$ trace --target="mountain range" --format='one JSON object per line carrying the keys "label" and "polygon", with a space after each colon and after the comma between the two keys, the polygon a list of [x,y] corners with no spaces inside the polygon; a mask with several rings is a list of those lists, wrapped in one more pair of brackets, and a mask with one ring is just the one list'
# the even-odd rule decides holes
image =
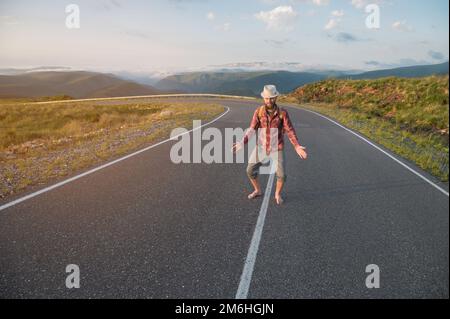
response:
{"label": "mountain range", "polygon": [[[85,71],[68,71],[64,68],[58,67],[42,67],[20,72],[18,69],[4,69],[0,70],[4,75],[0,75],[0,98],[15,98],[66,95],[76,98],[109,97],[162,94],[167,93],[211,93],[250,96],[259,96],[262,87],[266,84],[275,84],[282,94],[290,93],[300,86],[329,78],[346,79],[371,79],[394,76],[399,77],[421,77],[433,75],[449,74],[449,62],[439,64],[414,66],[364,72],[355,74],[354,71],[319,70],[312,72],[293,72],[282,70],[243,71],[239,69],[201,72],[188,72],[165,77],[152,85],[150,85],[143,75],[133,79],[132,73],[123,73],[119,75]],[[241,68],[241,65],[234,65]]]}
{"label": "mountain range", "polygon": [[275,84],[281,93],[288,93],[303,85],[329,78],[356,79],[370,79],[393,76],[402,77],[422,77],[432,75],[448,74],[449,66],[448,62],[440,64],[415,66],[365,72],[358,74],[349,74],[343,71],[324,71],[312,73],[308,72],[270,71],[242,72],[193,72],[182,74],[169,76],[157,82],[154,86],[159,89],[168,91],[175,90],[193,93],[209,93],[232,94],[250,96],[258,96],[264,84]]}

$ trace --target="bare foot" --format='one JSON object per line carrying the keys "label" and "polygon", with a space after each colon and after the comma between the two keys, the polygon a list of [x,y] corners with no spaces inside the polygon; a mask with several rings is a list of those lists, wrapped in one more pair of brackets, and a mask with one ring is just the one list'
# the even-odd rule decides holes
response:
{"label": "bare foot", "polygon": [[284,200],[283,199],[280,195],[276,195],[275,198],[276,203],[279,205],[283,204]]}
{"label": "bare foot", "polygon": [[258,197],[262,195],[263,194],[259,191],[257,191],[255,190],[254,192],[248,195],[248,199],[253,199]]}

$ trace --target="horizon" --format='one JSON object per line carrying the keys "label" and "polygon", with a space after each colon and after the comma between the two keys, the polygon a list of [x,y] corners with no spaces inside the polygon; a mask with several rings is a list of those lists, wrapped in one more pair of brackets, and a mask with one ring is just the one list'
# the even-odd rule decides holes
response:
{"label": "horizon", "polygon": [[[152,70],[139,70],[135,71],[121,70],[96,70],[84,68],[74,68],[67,66],[34,66],[26,68],[8,67],[0,67],[0,75],[15,75],[40,72],[90,72],[115,75],[127,79],[127,74],[130,80],[145,83],[135,78],[136,76],[140,75],[149,79],[158,80],[173,75],[179,75],[191,73],[232,73],[271,72],[311,73],[310,74],[325,72],[342,72],[343,74],[354,75],[360,74],[373,71],[379,71],[396,69],[401,68],[426,66],[439,65],[449,63],[449,60],[438,63],[411,65],[400,67],[381,67],[377,69],[359,70],[341,70],[332,68],[314,69],[313,67],[302,70],[294,70],[271,68],[261,68],[257,69],[249,67],[243,67],[227,68],[227,66],[208,66],[204,68],[181,70],[173,70],[173,72],[167,72],[163,74],[154,73]],[[254,63],[266,63],[261,61],[260,61]],[[10,72],[3,72],[7,70]],[[13,71],[18,73],[11,72]]]}

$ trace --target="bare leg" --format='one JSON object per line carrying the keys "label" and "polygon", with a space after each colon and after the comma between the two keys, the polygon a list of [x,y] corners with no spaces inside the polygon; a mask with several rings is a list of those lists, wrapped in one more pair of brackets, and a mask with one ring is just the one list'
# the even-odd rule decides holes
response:
{"label": "bare leg", "polygon": [[250,179],[250,181],[256,192],[261,193],[261,190],[259,182],[257,178],[253,179]]}
{"label": "bare leg", "polygon": [[252,185],[254,188],[254,192],[253,192],[250,194],[248,196],[249,199],[252,199],[261,195],[261,190],[258,179],[256,178],[254,179],[250,178],[250,181]]}

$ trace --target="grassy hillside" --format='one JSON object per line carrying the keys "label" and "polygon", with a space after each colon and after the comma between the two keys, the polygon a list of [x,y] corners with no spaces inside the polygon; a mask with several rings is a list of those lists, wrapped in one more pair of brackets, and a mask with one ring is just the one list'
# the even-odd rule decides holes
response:
{"label": "grassy hillside", "polygon": [[159,94],[162,92],[150,86],[124,80],[110,74],[80,71],[54,72],[34,72],[15,75],[0,75],[0,98],[37,98],[47,96],[67,95],[76,98],[108,97],[146,95]]}
{"label": "grassy hillside", "polygon": [[358,130],[372,139],[401,155],[413,161],[444,181],[448,181],[449,121],[449,77],[447,75],[421,78],[385,78],[374,80],[327,80],[303,86],[287,96],[284,100],[299,103],[336,119],[348,127]]}

